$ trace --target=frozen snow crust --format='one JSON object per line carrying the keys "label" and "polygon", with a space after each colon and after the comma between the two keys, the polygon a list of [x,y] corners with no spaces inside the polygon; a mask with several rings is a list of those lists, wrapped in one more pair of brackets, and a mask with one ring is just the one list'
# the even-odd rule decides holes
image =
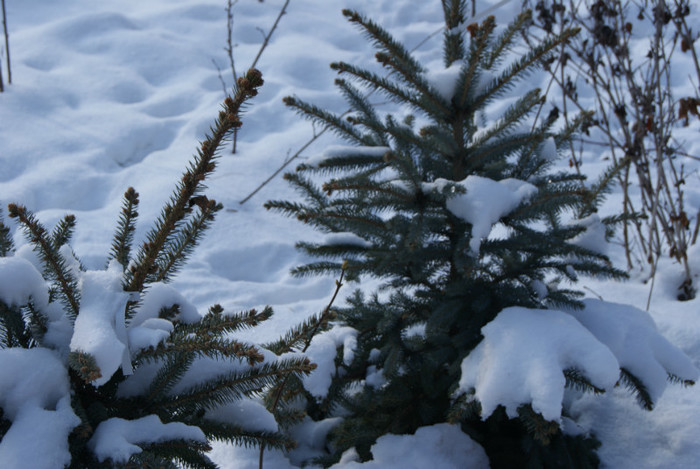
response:
{"label": "frozen snow crust", "polygon": [[[66,213],[76,213],[78,220],[73,246],[89,270],[97,273],[83,285],[103,286],[112,307],[93,313],[93,320],[116,321],[114,306],[122,301],[103,271],[121,195],[130,184],[142,194],[141,219],[155,219],[164,200],[208,125],[224,94],[212,58],[224,68],[226,24],[222,3],[161,0],[112,2],[31,0],[7,3],[14,81],[0,97],[0,201],[25,203],[50,227]],[[292,279],[288,269],[305,261],[293,248],[294,240],[314,237],[305,227],[265,212],[259,205],[267,199],[295,197],[285,182],[275,180],[245,206],[237,203],[312,135],[312,128],[282,108],[280,97],[292,94],[309,97],[343,113],[327,63],[338,60],[372,60],[372,50],[338,14],[341,4],[311,0],[293,0],[259,66],[268,82],[246,116],[237,155],[220,159],[220,172],[209,184],[211,193],[227,207],[182,275],[160,293],[169,298],[187,298],[189,311],[203,310],[217,301],[234,310],[272,303],[277,318],[243,337],[258,343],[269,341],[327,303],[333,279]],[[632,272],[632,281],[623,285],[582,279],[591,296],[601,295],[608,303],[587,302],[586,310],[549,313],[574,317],[580,326],[561,318],[571,336],[606,347],[620,367],[631,367],[642,362],[655,364],[639,372],[655,390],[656,410],[650,414],[631,401],[625,388],[611,389],[604,396],[572,396],[571,415],[584,431],[593,432],[604,442],[599,452],[604,467],[629,468],[693,467],[700,458],[700,394],[696,388],[665,387],[666,372],[688,377],[700,363],[700,324],[697,320],[698,300],[681,304],[674,300],[675,266],[662,261],[647,316],[648,286],[642,273]],[[79,421],[70,407],[65,360],[73,335],[60,309],[47,306],[48,328],[45,338],[56,350],[0,350],[0,407],[13,424],[0,443],[1,468],[53,468],[70,463],[65,440]],[[378,441],[372,453],[386,463],[410,468],[419,448],[435,467],[450,462],[466,468],[480,450],[447,425],[417,431],[417,436],[388,436]],[[438,29],[443,21],[439,2],[347,1],[342,6],[359,8],[413,46]],[[23,304],[30,299],[40,309],[48,304],[48,295],[36,263],[22,236],[15,232],[17,256],[0,259],[0,296],[10,304]],[[235,19],[236,60],[243,65],[250,64],[262,40],[257,28],[268,28],[277,14],[281,2],[238,2]],[[110,346],[99,346],[110,369],[122,366],[106,352],[129,353],[161,342],[170,327],[147,312],[126,334],[108,329]],[[257,450],[215,442],[212,457],[222,468],[257,468]],[[115,442],[114,455],[129,453],[135,441],[152,441],[162,426],[150,418],[138,430],[155,430],[144,440],[118,421],[107,433]],[[257,428],[276,429],[269,415],[253,402],[221,412]],[[515,352],[495,346],[503,325],[498,318],[483,346],[495,357]],[[603,383],[611,356],[599,351],[599,356],[584,358]],[[691,214],[700,208],[697,171],[686,186]],[[605,168],[604,154],[586,154],[583,169],[595,173]],[[266,458],[266,467],[281,469],[292,467],[282,453],[272,451]],[[448,97],[454,71],[430,77]],[[432,41],[416,52],[426,62],[436,56],[440,41]],[[469,456],[445,451],[437,439],[472,450]],[[604,214],[613,214],[621,195],[612,194]],[[693,95],[692,85],[682,78],[678,95]],[[509,21],[511,8],[496,10],[499,23]],[[493,376],[476,377],[482,385],[498,382],[497,367]],[[631,329],[643,334],[641,344],[626,340]],[[316,145],[316,150],[337,142],[325,134]],[[338,467],[360,466],[350,453]],[[688,153],[698,154],[700,142],[690,138]],[[533,397],[512,392],[513,405]],[[568,344],[536,344],[562,352]],[[142,239],[148,223],[137,227],[136,239]],[[557,402],[542,405],[557,416]],[[88,337],[76,337],[76,344],[89,346]],[[623,262],[620,251],[611,251],[613,260]],[[337,347],[341,335],[326,338]],[[678,360],[678,348],[691,358]],[[619,313],[621,320],[608,317],[607,311]],[[699,270],[697,249],[690,252]],[[556,362],[555,367],[571,366],[569,361]],[[634,310],[610,302],[634,304]],[[523,318],[541,313],[521,311]]]}

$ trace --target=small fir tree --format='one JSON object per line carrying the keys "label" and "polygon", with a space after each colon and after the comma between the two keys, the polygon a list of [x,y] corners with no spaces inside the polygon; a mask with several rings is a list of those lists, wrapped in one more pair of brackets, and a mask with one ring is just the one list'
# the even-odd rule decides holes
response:
{"label": "small fir tree", "polygon": [[[309,373],[314,367],[306,359],[298,357],[266,362],[258,348],[231,339],[230,332],[254,326],[270,317],[271,309],[229,314],[216,304],[203,316],[164,283],[178,271],[222,206],[202,193],[204,179],[215,169],[217,155],[226,139],[241,125],[239,114],[246,101],[256,94],[263,81],[259,71],[252,69],[239,80],[233,96],[227,98],[217,121],[135,256],[131,249],[140,196],[131,187],[124,195],[123,206],[106,271],[84,271],[68,246],[75,224],[74,216],[67,216],[49,233],[27,208],[11,203],[8,215],[18,221],[44,266],[43,277],[24,259],[14,255],[9,230],[0,222],[0,276],[7,282],[13,275],[23,278],[23,290],[0,289],[0,359],[5,367],[26,363],[31,369],[12,378],[0,369],[1,406],[0,423],[0,450],[7,456],[28,447],[49,454],[51,467],[161,467],[216,468],[206,454],[212,439],[246,445],[264,444],[270,447],[287,447],[293,443],[283,434],[267,431],[251,431],[218,415],[220,408],[237,400],[259,394],[281,380]],[[27,443],[34,431],[22,434],[27,412],[21,413],[12,398],[23,385],[34,391],[21,399],[39,400],[43,419],[35,418],[33,425],[57,425],[62,429],[46,441]],[[39,363],[48,363],[45,368],[35,369]]]}
{"label": "small fir tree", "polygon": [[[345,264],[348,278],[373,277],[383,281],[383,288],[369,296],[357,291],[339,313],[339,321],[358,330],[355,358],[348,366],[338,359],[336,376],[326,398],[309,400],[308,414],[319,420],[343,407],[344,421],[330,432],[331,455],[321,462],[331,464],[347,449],[355,447],[363,460],[371,458],[370,448],[379,435],[413,433],[417,428],[448,420],[461,423],[463,429],[486,449],[493,467],[596,467],[596,439],[562,434],[557,422],[547,421],[529,405],[522,405],[513,420],[501,406],[484,421],[474,396],[457,393],[464,360],[483,339],[482,331],[503,309],[514,306],[531,309],[582,308],[581,293],[557,286],[553,279],[575,280],[578,274],[617,279],[625,277],[603,255],[574,242],[587,230],[584,225],[566,221],[567,214],[590,213],[590,203],[599,196],[586,190],[580,175],[553,170],[557,149],[563,148],[586,116],[582,115],[569,126],[556,130],[556,111],[532,125],[529,119],[545,102],[539,89],[524,93],[487,126],[485,116],[525,77],[577,31],[568,30],[506,63],[513,45],[531,15],[525,11],[498,34],[493,16],[478,24],[465,25],[465,1],[442,0],[445,19],[444,70],[428,70],[382,27],[352,10],[342,13],[362,30],[378,48],[375,59],[391,73],[386,77],[343,61],[330,66],[342,76],[335,81],[352,108],[347,119],[295,98],[286,98],[285,103],[305,117],[332,130],[352,145],[329,148],[320,158],[310,160],[285,178],[305,196],[305,202],[273,201],[267,207],[295,217],[329,235],[324,242],[299,242],[299,248],[322,260],[296,268],[296,275],[339,273]],[[378,91],[406,112],[404,119],[380,112],[369,100],[364,90]],[[562,369],[569,387],[600,392],[580,369]],[[634,379],[624,381],[643,395],[645,383]],[[497,223],[500,236],[488,236]]]}

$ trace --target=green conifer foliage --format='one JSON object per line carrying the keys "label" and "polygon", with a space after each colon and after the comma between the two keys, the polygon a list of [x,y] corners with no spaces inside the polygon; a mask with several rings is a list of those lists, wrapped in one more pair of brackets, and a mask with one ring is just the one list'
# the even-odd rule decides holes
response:
{"label": "green conifer foliage", "polygon": [[[206,454],[213,439],[238,444],[283,448],[293,444],[284,434],[266,431],[252,431],[211,417],[218,407],[248,396],[261,394],[284,379],[296,379],[315,368],[307,359],[297,358],[266,362],[258,348],[231,339],[230,332],[255,326],[271,316],[271,309],[229,314],[216,304],[201,318],[183,320],[177,303],[163,308],[154,320],[166,325],[167,336],[153,345],[132,350],[130,363],[105,376],[95,356],[82,350],[67,350],[68,344],[56,339],[56,329],[49,321],[63,321],[64,328],[76,327],[86,306],[80,295],[87,275],[96,275],[83,270],[68,247],[75,223],[74,216],[66,216],[51,233],[24,206],[9,204],[9,216],[17,220],[45,267],[43,277],[50,286],[48,305],[34,305],[36,298],[30,298],[26,304],[7,304],[0,298],[0,349],[21,348],[48,348],[55,357],[62,357],[70,385],[71,409],[79,421],[68,437],[71,468],[139,467],[163,467],[216,468]],[[138,214],[139,195],[132,187],[126,191],[109,258],[113,264],[99,275],[112,271],[122,275],[123,291],[115,294],[128,296],[117,328],[129,328],[139,305],[155,282],[167,281],[184,262],[221,205],[203,195],[203,181],[214,170],[221,145],[241,124],[239,115],[245,102],[256,94],[263,81],[259,71],[252,69],[238,81],[234,96],[227,98],[217,120],[140,249],[132,256],[134,227]],[[153,422],[156,416],[163,428],[195,428],[205,439],[187,439],[178,432],[154,441],[134,442],[140,450],[132,451],[127,462],[97,456],[94,436],[102,423],[148,419]],[[182,382],[192,365],[207,360],[218,362],[221,371],[213,376]],[[0,221],[0,258],[9,257],[14,248],[8,230]],[[0,442],[13,423],[0,411]],[[137,378],[137,392],[122,392],[130,378]],[[65,320],[57,318],[55,305],[62,304]],[[47,332],[49,326],[54,329],[52,339]],[[37,442],[37,451],[43,451],[41,442]]]}
{"label": "green conifer foliage", "polygon": [[[454,88],[436,84],[434,70],[427,70],[383,28],[355,11],[342,12],[377,46],[376,58],[389,73],[384,77],[362,67],[342,62],[330,66],[340,74],[335,82],[353,110],[345,119],[294,97],[286,98],[286,104],[314,122],[328,127],[351,145],[326,152],[325,157],[302,165],[286,178],[305,198],[305,202],[273,201],[267,207],[295,217],[325,233],[343,233],[320,243],[300,242],[300,248],[321,260],[295,269],[296,275],[339,273],[346,262],[348,278],[371,277],[383,280],[384,287],[375,294],[354,293],[338,318],[359,331],[355,362],[339,371],[325,406],[331,409],[341,405],[351,413],[330,435],[334,452],[325,463],[336,461],[342,452],[355,446],[363,459],[370,459],[369,446],[383,433],[412,433],[419,427],[449,420],[462,423],[463,429],[486,449],[494,467],[586,467],[596,465],[595,440],[566,436],[531,410],[523,408],[519,419],[511,420],[499,410],[483,423],[478,414],[478,404],[451,400],[460,376],[460,363],[482,339],[480,330],[508,305],[542,309],[555,305],[578,306],[579,292],[546,283],[555,277],[574,281],[577,274],[624,278],[604,256],[571,242],[586,229],[563,221],[564,215],[583,211],[590,197],[576,174],[553,171],[551,157],[542,150],[552,142],[561,149],[585,117],[556,131],[556,112],[532,124],[534,114],[545,101],[539,89],[522,94],[487,128],[482,123],[486,114],[560,45],[578,32],[570,29],[509,62],[511,47],[531,15],[526,11],[498,34],[493,16],[478,24],[464,24],[465,1],[445,0],[444,73],[453,73]],[[509,184],[515,180],[531,184],[536,190],[498,220],[502,235],[493,239],[459,213],[453,202],[469,192],[470,180]],[[379,111],[369,100],[365,90],[377,91],[400,107],[404,119]],[[368,366],[375,366],[387,381],[382,387],[364,384]],[[571,382],[586,388],[585,379]]]}

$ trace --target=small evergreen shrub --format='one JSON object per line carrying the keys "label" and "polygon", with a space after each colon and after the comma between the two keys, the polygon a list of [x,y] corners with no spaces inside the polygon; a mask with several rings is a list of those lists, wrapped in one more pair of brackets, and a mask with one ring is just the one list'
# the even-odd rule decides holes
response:
{"label": "small evergreen shrub", "polygon": [[[448,421],[455,423],[485,448],[493,467],[595,467],[597,442],[592,436],[565,434],[561,429],[564,388],[600,393],[622,380],[650,408],[668,376],[690,382],[698,373],[685,356],[659,337],[645,312],[581,301],[582,294],[561,284],[583,274],[620,280],[626,276],[587,240],[600,226],[576,220],[576,213],[587,213],[600,194],[586,188],[581,175],[554,170],[554,161],[586,116],[582,115],[569,126],[558,127],[555,111],[533,123],[531,117],[545,102],[539,89],[522,94],[494,119],[487,119],[514,86],[578,32],[570,29],[548,39],[515,59],[510,49],[532,16],[527,11],[498,33],[493,16],[478,24],[464,24],[466,1],[443,0],[445,23],[443,67],[427,69],[383,28],[354,11],[343,12],[377,47],[376,59],[391,73],[385,77],[344,61],[330,65],[341,76],[335,82],[352,109],[346,119],[296,98],[286,98],[286,104],[314,122],[326,126],[351,145],[332,147],[285,176],[306,200],[269,202],[266,207],[291,215],[327,234],[322,242],[299,242],[298,247],[321,260],[296,268],[297,276],[346,272],[349,279],[372,278],[382,280],[382,289],[368,295],[358,290],[338,312],[339,323],[357,330],[357,342],[350,361],[338,353],[336,374],[327,391],[308,397],[307,414],[316,421],[339,415],[345,417],[328,435],[330,455],[319,460],[328,466],[353,447],[363,460],[371,459],[371,446],[380,435],[414,433],[418,428]],[[660,372],[660,383],[622,351],[625,332],[642,330],[654,339],[640,341],[673,351],[675,362],[658,363],[649,355],[649,366]],[[398,106],[403,117],[380,112],[367,98],[366,90],[378,91]],[[620,332],[608,342],[604,330]]]}
{"label": "small evergreen shrub", "polygon": [[206,454],[213,439],[237,444],[288,447],[293,443],[283,434],[266,431],[253,431],[225,417],[225,406],[247,396],[257,395],[281,380],[309,373],[314,367],[301,356],[266,362],[260,349],[231,339],[230,332],[255,326],[270,317],[271,309],[230,314],[216,304],[203,316],[166,282],[180,269],[221,206],[203,194],[203,180],[214,171],[221,146],[240,125],[239,111],[263,83],[261,73],[252,68],[238,83],[233,96],[227,98],[211,133],[204,141],[146,239],[136,252],[131,252],[140,196],[131,188],[127,189],[106,271],[85,271],[68,245],[76,222],[74,216],[67,216],[50,232],[25,207],[10,203],[8,215],[20,224],[44,268],[40,274],[25,255],[14,255],[8,228],[0,222],[0,419],[0,459],[5,467],[57,468],[122,467],[216,468]]}

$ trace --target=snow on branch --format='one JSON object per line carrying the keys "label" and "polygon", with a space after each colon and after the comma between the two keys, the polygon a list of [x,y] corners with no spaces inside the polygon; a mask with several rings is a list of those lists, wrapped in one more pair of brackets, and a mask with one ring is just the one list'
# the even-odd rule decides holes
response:
{"label": "snow on branch", "polygon": [[[522,203],[534,195],[538,189],[530,183],[512,178],[505,179],[498,181],[475,175],[471,175],[456,184],[465,188],[466,193],[455,192],[447,201],[446,208],[456,216],[466,221],[472,225],[472,237],[470,241],[470,248],[473,254],[478,254],[482,240],[488,237],[494,224],[517,208]],[[428,192],[436,190],[440,191],[452,182],[443,179],[439,179],[432,183],[423,185],[423,191]]]}
{"label": "snow on branch", "polygon": [[648,397],[645,407],[650,409],[663,392],[669,379],[693,385],[700,372],[686,355],[660,335],[650,314],[630,306],[588,299],[583,309],[567,311],[530,309],[522,307],[506,308],[491,322],[482,328],[483,340],[462,362],[458,394],[473,392],[476,399],[480,402],[482,419],[488,418],[499,405],[503,406],[510,417],[515,419],[521,406],[531,405],[533,410],[549,421],[561,422],[562,405],[567,373],[574,369],[578,379],[598,390],[608,390],[618,384],[622,375],[628,385],[631,379],[637,393]]}
{"label": "snow on branch", "polygon": [[481,404],[481,414],[484,419],[490,416],[499,405],[503,405],[510,418],[517,418],[519,406],[529,404],[548,421],[560,421],[566,380],[564,370],[574,368],[581,371],[592,385],[600,389],[612,389],[619,377],[619,365],[613,353],[572,316],[561,311],[529,309],[521,307],[509,307],[500,312],[494,320],[482,328],[483,340],[461,363],[462,374],[458,389],[463,392],[475,391],[475,396]]}

